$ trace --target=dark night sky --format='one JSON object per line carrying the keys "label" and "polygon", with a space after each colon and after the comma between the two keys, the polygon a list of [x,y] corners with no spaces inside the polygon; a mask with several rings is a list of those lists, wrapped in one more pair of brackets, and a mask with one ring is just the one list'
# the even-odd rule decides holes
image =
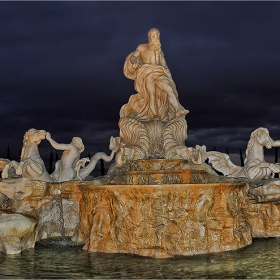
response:
{"label": "dark night sky", "polygon": [[[108,146],[110,136],[118,136],[119,110],[135,92],[133,82],[123,75],[123,64],[126,56],[136,48],[138,44],[147,43],[147,31],[154,27],[160,29],[162,49],[178,90],[180,103],[191,112],[186,117],[188,124],[188,133],[187,146],[206,145],[208,150],[213,150],[214,146],[223,153],[227,147],[231,155],[238,152],[240,148],[244,151],[252,131],[259,127],[267,127],[273,139],[280,139],[280,35],[280,2],[149,2],[54,2],[30,2],[0,2],[0,108],[1,120],[0,124],[1,138],[0,157],[6,158],[8,145],[10,146],[12,158],[18,160],[24,134],[29,128],[44,129],[50,132],[56,141],[68,144],[74,135],[82,138],[86,147],[83,157],[99,151],[109,152]],[[42,157],[48,159],[51,149],[50,144],[45,139],[39,146]]]}

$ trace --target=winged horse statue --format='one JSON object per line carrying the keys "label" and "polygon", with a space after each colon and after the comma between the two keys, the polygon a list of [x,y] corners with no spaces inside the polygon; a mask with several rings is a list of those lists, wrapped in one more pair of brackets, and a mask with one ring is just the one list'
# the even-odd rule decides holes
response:
{"label": "winged horse statue", "polygon": [[267,179],[270,177],[274,177],[274,173],[280,173],[280,164],[269,163],[265,161],[263,148],[272,149],[270,148],[280,146],[280,141],[275,141],[270,137],[268,129],[260,127],[252,132],[250,139],[247,146],[246,153],[245,151],[246,157],[243,167],[233,164],[227,154],[222,153],[215,151],[210,151],[206,153],[206,157],[208,158],[214,169],[220,172],[225,176],[232,177],[243,177],[251,179],[261,179],[259,180]]}

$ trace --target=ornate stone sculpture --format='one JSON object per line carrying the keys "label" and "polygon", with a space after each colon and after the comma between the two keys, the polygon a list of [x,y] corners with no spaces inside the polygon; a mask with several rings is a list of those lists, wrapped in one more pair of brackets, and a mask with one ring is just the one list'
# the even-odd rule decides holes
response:
{"label": "ornate stone sculpture", "polygon": [[99,152],[94,155],[89,162],[89,164],[85,167],[80,170],[77,170],[77,177],[81,180],[87,177],[94,169],[97,163],[100,159],[102,159],[106,162],[110,162],[113,158],[116,152],[120,150],[121,145],[120,141],[120,137],[115,137],[117,138],[112,137],[110,138],[110,142],[109,149],[111,150],[111,154],[109,156],[102,152]]}
{"label": "ornate stone sculpture", "polygon": [[197,162],[202,163],[199,159],[199,152],[195,149],[187,148],[184,143],[187,137],[187,125],[185,117],[189,110],[185,110],[179,102],[176,87],[166,63],[159,39],[160,34],[157,29],[151,29],[148,34],[149,40],[148,44],[142,44],[126,58],[124,66],[124,73],[127,78],[135,80],[135,88],[138,93],[131,96],[128,103],[121,107],[119,121],[120,135],[124,143],[123,147],[128,151],[133,160],[142,159],[170,159],[175,158],[188,159],[192,162]]}
{"label": "ornate stone sculpture", "polygon": [[211,163],[215,169],[221,172],[226,176],[231,177],[243,177],[251,179],[267,179],[274,173],[280,173],[280,164],[275,164],[269,163],[265,161],[264,156],[263,147],[270,149],[274,146],[279,145],[280,141],[273,141],[269,134],[269,131],[265,128],[259,128],[252,132],[246,151],[246,158],[244,162],[244,167],[238,166],[232,163],[228,155],[226,154],[214,151],[207,152],[206,155]]}
{"label": "ornate stone sculpture", "polygon": [[51,138],[51,134],[47,131],[46,138],[50,143],[54,149],[58,150],[62,150],[64,151],[60,160],[56,162],[55,167],[55,171],[51,175],[54,181],[59,182],[67,181],[71,180],[76,177],[76,172],[80,167],[86,165],[84,164],[90,160],[87,158],[80,159],[80,154],[84,151],[84,146],[81,138],[77,137],[73,137],[71,143],[68,144],[58,143]]}
{"label": "ornate stone sculpture", "polygon": [[[110,143],[111,154],[109,156],[102,152],[96,153],[91,159],[85,158],[80,159],[80,154],[85,149],[81,138],[74,136],[70,144],[59,144],[52,139],[50,133],[43,130],[37,130],[32,128],[27,131],[24,136],[20,162],[19,163],[13,160],[11,161],[7,159],[0,159],[0,170],[2,170],[2,178],[27,178],[49,182],[61,182],[76,179],[83,180],[93,171],[98,161],[102,159],[107,162],[112,160],[115,154],[120,148],[120,137],[115,138],[111,136]],[[47,172],[43,161],[39,153],[38,146],[45,137],[55,149],[64,150],[61,159],[56,164],[56,169],[51,175]],[[85,166],[89,161],[89,165]]]}
{"label": "ornate stone sculpture", "polygon": [[[58,182],[69,181],[77,178],[81,180],[90,174],[94,169],[98,161],[102,159],[107,162],[112,160],[116,152],[119,148],[119,142],[115,138],[111,137],[110,142],[110,147],[111,152],[110,156],[106,155],[105,153],[101,152],[96,153],[91,159],[85,158],[80,159],[80,153],[84,150],[84,146],[81,138],[77,137],[73,137],[70,144],[57,143],[51,138],[51,134],[49,132],[46,134],[46,138],[55,149],[60,150],[64,150],[61,159],[56,164],[55,171],[51,175],[54,181]],[[85,167],[85,164],[88,162],[90,163]]]}
{"label": "ornate stone sculpture", "polygon": [[38,146],[40,144],[41,140],[45,139],[46,131],[42,130],[38,130],[33,128],[27,131],[24,136],[23,141],[23,145],[21,153],[20,163],[14,161],[10,161],[4,168],[2,172],[2,178],[8,178],[8,171],[10,168],[14,168],[17,175],[21,175],[22,178],[29,178],[48,182],[52,182],[52,179],[46,170],[44,163],[39,153]]}

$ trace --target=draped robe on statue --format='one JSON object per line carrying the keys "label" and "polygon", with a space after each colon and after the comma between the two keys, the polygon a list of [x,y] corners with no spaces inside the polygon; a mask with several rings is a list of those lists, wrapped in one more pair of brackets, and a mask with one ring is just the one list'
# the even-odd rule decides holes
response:
{"label": "draped robe on statue", "polygon": [[[166,158],[173,158],[176,154],[175,148],[186,148],[184,144],[187,137],[187,125],[184,114],[176,117],[177,111],[184,111],[178,100],[178,95],[175,84],[168,69],[158,65],[143,64],[140,56],[136,59],[141,66],[137,68],[133,68],[130,59],[133,54],[132,52],[126,59],[124,65],[124,73],[127,78],[135,80],[134,85],[137,92],[130,97],[128,103],[122,106],[120,113],[119,127],[120,129],[120,135],[125,145],[125,147],[133,151],[133,159]],[[173,102],[170,102],[171,97]]]}
{"label": "draped robe on statue", "polygon": [[136,69],[132,68],[130,58],[133,53],[131,53],[127,58],[124,65],[124,74],[129,78],[135,80],[134,86],[137,93],[131,96],[128,103],[122,106],[120,113],[120,117],[127,117],[137,119],[141,121],[149,121],[155,119],[167,121],[175,117],[178,110],[169,101],[168,95],[171,94],[175,95],[175,96],[179,105],[179,111],[185,110],[178,102],[178,95],[175,84],[168,69],[166,69],[159,65],[144,64],[140,67]]}

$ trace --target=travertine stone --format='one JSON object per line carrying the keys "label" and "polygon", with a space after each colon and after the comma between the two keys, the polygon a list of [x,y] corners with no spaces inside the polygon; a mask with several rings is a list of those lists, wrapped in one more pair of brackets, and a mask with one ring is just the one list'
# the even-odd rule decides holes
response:
{"label": "travertine stone", "polygon": [[273,203],[245,203],[243,209],[243,211],[246,219],[250,225],[252,232],[252,237],[259,237],[257,238],[266,237],[280,237],[280,206]]}
{"label": "travertine stone", "polygon": [[24,216],[19,214],[8,214],[0,211],[0,251],[1,251],[7,254],[19,254],[22,250],[30,248],[34,248],[36,239],[36,233],[34,229],[36,224],[36,220]]}
{"label": "travertine stone", "polygon": [[81,193],[78,187],[78,181],[70,181],[72,182],[54,183],[49,183],[45,196],[41,200],[38,205],[38,217],[39,215],[38,224],[36,230],[38,234],[37,240],[40,240],[55,237],[61,236],[61,218],[60,199],[62,199],[62,211],[64,227],[64,234],[68,237],[72,237],[78,225],[80,220],[80,216],[79,211],[80,211],[79,202],[82,197]]}
{"label": "travertine stone", "polygon": [[195,164],[191,163],[187,160],[177,159],[156,159],[152,160],[140,160],[130,161],[120,167],[117,165],[113,165],[108,172],[108,176],[105,178],[110,178],[105,184],[116,184],[139,185],[145,184],[149,185],[160,184],[178,184],[201,183],[218,182],[219,178],[215,172],[206,164]]}
{"label": "travertine stone", "polygon": [[176,255],[188,255],[232,250],[246,246],[252,242],[250,227],[242,213],[242,206],[245,202],[246,184],[236,184],[224,183],[222,184],[142,185],[126,186],[122,185],[110,186],[100,186],[86,185],[80,186],[83,196],[81,203],[81,218],[80,231],[86,240],[85,249],[91,252],[129,253],[160,258]]}
{"label": "travertine stone", "polygon": [[0,181],[0,193],[2,197],[2,202],[0,205],[0,210],[21,214],[38,219],[38,205],[41,200],[46,194],[48,186],[47,182],[25,178],[18,179],[7,179]]}
{"label": "travertine stone", "polygon": [[[62,199],[62,213],[61,213],[59,197],[56,199],[52,198],[48,203],[44,203],[38,210],[38,214],[39,218],[37,227],[36,228],[37,236],[37,240],[40,240],[55,237],[61,237],[62,224],[61,223],[61,215],[63,215],[63,225],[64,235],[71,238],[74,234],[76,228],[80,221],[79,216],[79,202],[69,199]],[[48,198],[44,198],[45,201]]]}
{"label": "travertine stone", "polygon": [[[61,236],[61,212],[63,216],[64,227],[64,235],[68,237],[72,237],[80,221],[79,206],[79,201],[82,197],[80,191],[77,186],[77,181],[66,182],[62,183],[49,183],[41,181],[24,178],[18,179],[5,179],[0,182],[0,210],[10,213],[21,213],[22,215],[0,217],[0,241],[3,241],[0,246],[4,252],[10,253],[14,252],[18,253],[22,249],[34,247],[35,241],[53,237]],[[30,225],[33,236],[28,237],[31,233],[25,236],[25,230],[29,227],[28,220],[35,222]],[[11,219],[19,224],[19,229],[15,228],[10,221]],[[60,196],[62,200],[62,213],[59,206]],[[8,229],[1,232],[2,227]],[[85,241],[80,237],[79,242]],[[12,235],[8,230],[11,230]]]}

